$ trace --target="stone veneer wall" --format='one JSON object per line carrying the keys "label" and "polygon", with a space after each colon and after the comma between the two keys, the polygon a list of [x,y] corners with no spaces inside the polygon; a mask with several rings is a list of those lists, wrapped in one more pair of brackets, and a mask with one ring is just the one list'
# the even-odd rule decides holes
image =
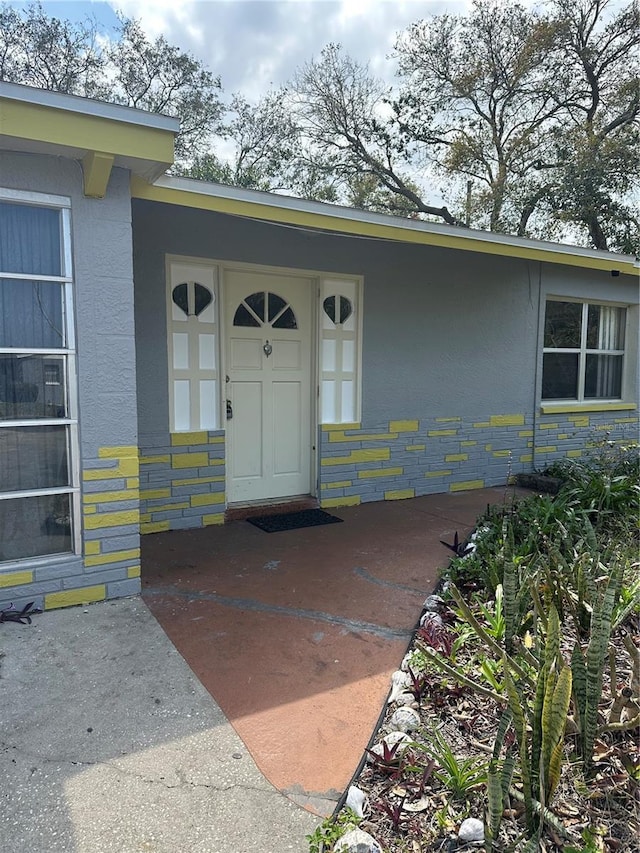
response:
{"label": "stone veneer wall", "polygon": [[325,425],[321,428],[320,500],[323,507],[339,507],[372,501],[404,499],[432,493],[460,491],[505,484],[510,476],[543,467],[555,459],[579,457],[606,435],[607,440],[623,442],[637,437],[638,417],[615,417],[616,412],[605,412],[538,416],[534,424],[533,416],[521,414],[499,414],[476,420],[468,420],[457,416],[395,421],[364,427],[359,424]]}
{"label": "stone veneer wall", "polygon": [[168,434],[154,437],[154,445],[140,450],[140,530],[142,534],[220,524],[224,522],[225,492],[225,456],[224,433],[200,431]]}

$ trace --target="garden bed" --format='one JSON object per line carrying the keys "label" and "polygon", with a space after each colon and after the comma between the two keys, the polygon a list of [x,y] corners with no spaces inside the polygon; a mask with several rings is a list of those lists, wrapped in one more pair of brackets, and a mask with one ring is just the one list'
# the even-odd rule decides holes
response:
{"label": "garden bed", "polygon": [[638,743],[640,704],[640,606],[638,572],[638,448],[606,447],[588,461],[549,472],[563,480],[557,495],[534,495],[516,503],[487,510],[469,544],[460,546],[447,574],[440,596],[428,597],[420,626],[393,684],[387,709],[346,802],[331,821],[326,821],[310,839],[310,851],[347,850],[348,830],[357,825],[386,853],[480,849],[488,851],[640,853],[640,748]]}

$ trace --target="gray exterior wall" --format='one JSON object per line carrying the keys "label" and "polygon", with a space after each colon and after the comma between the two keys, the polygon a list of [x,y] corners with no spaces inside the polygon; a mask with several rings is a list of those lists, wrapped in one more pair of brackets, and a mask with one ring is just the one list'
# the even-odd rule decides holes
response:
{"label": "gray exterior wall", "polygon": [[81,164],[62,158],[21,153],[3,153],[0,165],[0,187],[71,197],[75,319],[77,342],[80,459],[83,507],[83,554],[21,562],[0,572],[0,606],[34,600],[39,607],[57,607],[139,592],[139,498],[132,261],[131,212],[128,171],[114,168],[105,199],[84,198]]}
{"label": "gray exterior wall", "polygon": [[[629,313],[629,352],[637,352],[637,283],[625,276],[468,252],[328,235],[195,210],[133,200],[140,447],[143,456],[158,444],[166,445],[169,426],[165,301],[165,254],[364,276],[362,422],[353,429],[320,429],[319,492],[323,505],[332,506],[503,483],[509,474],[543,466],[548,460],[581,450],[594,430],[609,430],[613,439],[627,437],[637,426],[637,411],[594,413],[576,418],[540,415],[541,350],[539,342],[547,293],[620,302],[635,306]],[[637,367],[627,372],[636,388],[627,391],[637,403]],[[170,464],[164,476],[158,468],[156,484],[169,476]]]}

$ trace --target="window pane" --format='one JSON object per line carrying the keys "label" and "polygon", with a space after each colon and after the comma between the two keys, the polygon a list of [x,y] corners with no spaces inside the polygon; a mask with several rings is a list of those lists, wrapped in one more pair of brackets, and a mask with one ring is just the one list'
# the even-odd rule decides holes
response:
{"label": "window pane", "polygon": [[595,355],[587,354],[586,359],[585,386],[585,397],[590,399],[599,398],[621,398],[622,374],[622,368],[623,356]]}
{"label": "window pane", "polygon": [[67,405],[65,356],[18,355],[0,354],[0,420],[24,420],[38,418],[63,418],[68,416]]}
{"label": "window pane", "polygon": [[61,276],[61,253],[60,212],[54,209],[4,202],[0,202],[0,272]]}
{"label": "window pane", "polygon": [[39,556],[70,552],[72,548],[70,516],[70,495],[64,494],[0,500],[0,561],[15,560]]}
{"label": "window pane", "polygon": [[286,302],[279,295],[272,293],[268,293],[268,321],[272,322],[273,320],[280,311],[286,307]]}
{"label": "window pane", "polygon": [[63,285],[58,283],[0,279],[0,347],[40,348],[47,349],[64,347],[63,320]]}
{"label": "window pane", "polygon": [[545,319],[544,346],[558,348],[576,348],[581,346],[581,331],[582,303],[547,301],[546,306]]}
{"label": "window pane", "polygon": [[260,323],[255,318],[247,309],[243,303],[236,310],[234,317],[233,325],[240,327],[259,327]]}
{"label": "window pane", "polygon": [[579,355],[572,353],[545,353],[543,357],[542,399],[577,399],[578,367]]}
{"label": "window pane", "polygon": [[251,308],[259,319],[264,321],[265,317],[265,292],[257,292],[250,295],[245,299],[246,304]]}
{"label": "window pane", "polygon": [[284,312],[273,324],[273,329],[297,329],[297,324],[295,316],[291,308],[289,306]]}
{"label": "window pane", "polygon": [[5,492],[62,487],[70,485],[67,454],[67,426],[23,427],[6,427],[0,429],[0,492]]}
{"label": "window pane", "polygon": [[596,305],[589,305],[588,312],[587,341],[587,349],[599,349],[620,350],[624,348],[625,309],[616,307]]}

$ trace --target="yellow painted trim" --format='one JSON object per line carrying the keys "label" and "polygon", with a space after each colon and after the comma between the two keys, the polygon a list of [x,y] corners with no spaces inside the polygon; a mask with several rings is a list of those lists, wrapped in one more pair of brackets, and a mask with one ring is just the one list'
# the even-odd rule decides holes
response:
{"label": "yellow painted trim", "polygon": [[449,491],[452,492],[464,491],[484,488],[484,480],[473,480],[471,481],[462,482],[454,483],[450,484]]}
{"label": "yellow painted trim", "polygon": [[84,543],[84,550],[85,556],[97,555],[101,553],[101,542],[98,540],[91,540]]}
{"label": "yellow painted trim", "polygon": [[468,454],[459,453],[461,454],[451,454],[445,455],[444,460],[446,462],[459,462],[468,460]]}
{"label": "yellow painted trim", "polygon": [[95,151],[90,151],[82,158],[83,180],[83,188],[85,197],[100,199],[105,197],[114,161],[114,155]]}
{"label": "yellow painted trim", "polygon": [[341,465],[362,462],[371,462],[388,460],[390,457],[390,448],[382,448],[380,449],[365,449],[355,450],[345,456],[337,457],[329,457],[321,459],[321,466]]}
{"label": "yellow painted trim", "polygon": [[435,423],[446,423],[461,422],[462,418],[460,417],[439,417],[435,418]]}
{"label": "yellow painted trim", "polygon": [[471,232],[461,229],[460,235],[429,232],[402,227],[401,221],[396,225],[345,218],[318,212],[304,211],[251,201],[223,198],[182,189],[151,185],[136,176],[132,176],[131,185],[132,197],[136,198],[262,220],[313,228],[321,228],[326,231],[383,239],[397,242],[437,246],[489,255],[519,258],[591,269],[611,270],[612,266],[627,274],[637,275],[632,259],[588,257],[533,246],[495,243],[479,238],[465,236]]}
{"label": "yellow painted trim", "polygon": [[159,532],[165,532],[169,530],[170,524],[168,520],[158,522],[147,522],[140,525],[140,533],[144,535]]}
{"label": "yellow painted trim", "polygon": [[153,455],[155,456],[140,457],[140,465],[153,464],[160,464],[158,463],[168,464],[170,461],[170,455]]}
{"label": "yellow painted trim", "polygon": [[572,458],[577,458],[581,456],[582,454],[582,450],[578,449],[574,449],[572,450],[568,450],[566,454],[567,457]]}
{"label": "yellow painted trim", "polygon": [[105,117],[67,111],[59,108],[8,99],[0,99],[2,112],[2,131],[3,135],[71,148],[103,152],[160,164],[167,168],[174,162],[174,135],[172,131],[119,121]]}
{"label": "yellow painted trim", "polygon": [[460,442],[461,446],[462,447],[466,447],[475,446],[479,443],[475,440],[464,440]]}
{"label": "yellow painted trim", "polygon": [[425,473],[425,477],[429,478],[433,478],[443,476],[448,476],[453,473],[451,469],[444,469],[431,471]]}
{"label": "yellow painted trim", "polygon": [[86,604],[99,601],[104,600],[106,596],[106,588],[104,584],[84,588],[47,594],[44,598],[44,604],[45,610],[61,608],[71,606]]}
{"label": "yellow painted trim", "polygon": [[205,467],[209,465],[209,457],[207,452],[194,452],[196,453],[173,454],[171,458],[171,466],[178,469],[195,468]]}
{"label": "yellow painted trim", "polygon": [[388,433],[368,434],[360,433],[356,435],[347,436],[344,431],[331,431],[329,434],[329,443],[340,442],[369,441],[384,440],[394,440],[398,438],[398,433]]}
{"label": "yellow painted trim", "polygon": [[533,461],[533,455],[531,454],[524,454],[519,457],[521,463],[528,463]]}
{"label": "yellow painted trim", "polygon": [[405,446],[405,450],[408,451],[423,451],[427,448],[425,444],[415,444],[413,445],[409,445]]}
{"label": "yellow painted trim", "polygon": [[389,430],[391,433],[408,432],[414,432],[419,430],[419,420],[397,420],[389,422]]}
{"label": "yellow painted trim", "polygon": [[127,489],[134,490],[139,490],[139,477],[135,477],[133,478],[128,478],[126,481],[126,485]]}
{"label": "yellow painted trim", "polygon": [[211,505],[224,503],[226,497],[222,491],[217,493],[209,493],[193,495],[191,496],[190,501],[192,507],[208,506]]}
{"label": "yellow painted trim", "polygon": [[138,457],[138,446],[114,446],[112,447],[101,447],[98,451],[98,458],[103,459],[117,459],[125,457]]}
{"label": "yellow painted trim", "polygon": [[415,496],[415,490],[412,488],[406,488],[408,489],[394,490],[389,490],[384,492],[384,500],[400,500],[414,498]]}
{"label": "yellow painted trim", "polygon": [[348,506],[356,506],[361,504],[361,498],[357,495],[352,496],[345,496],[325,499],[321,501],[321,506],[325,508]]}
{"label": "yellow painted trim", "polygon": [[533,430],[527,430],[529,429],[525,430],[522,430],[518,432],[518,436],[521,437],[533,437],[534,433]]}
{"label": "yellow painted trim", "polygon": [[322,424],[321,429],[324,432],[331,432],[335,430],[345,431],[346,430],[358,430],[362,427],[360,423],[342,423],[340,424]]}
{"label": "yellow painted trim", "polygon": [[492,452],[492,455],[497,458],[505,458],[510,456],[512,451],[508,450],[498,450]]}
{"label": "yellow painted trim", "polygon": [[590,402],[588,403],[562,404],[541,404],[541,412],[544,414],[560,414],[569,413],[578,414],[582,412],[617,411],[629,410],[634,412],[637,408],[636,404],[617,402],[604,402],[602,403]]}
{"label": "yellow painted trim", "polygon": [[539,430],[559,429],[559,424],[557,423],[539,423]]}
{"label": "yellow painted trim", "polygon": [[338,488],[344,488],[351,487],[354,483],[351,481],[339,481],[332,483],[325,483],[321,484],[321,490],[328,490]]}
{"label": "yellow painted trim", "polygon": [[91,556],[85,557],[85,566],[88,567],[108,564],[133,559],[138,559],[140,556],[140,548],[111,552],[95,556]]}
{"label": "yellow painted trim", "polygon": [[0,574],[0,588],[4,588],[29,584],[33,582],[33,571],[28,570],[24,571]]}
{"label": "yellow painted trim", "polygon": [[88,515],[93,514],[97,512],[97,508],[96,505],[87,505],[83,507],[83,514]]}
{"label": "yellow painted trim", "polygon": [[225,464],[225,459],[219,459],[215,458],[209,460],[209,466],[224,466]]}
{"label": "yellow painted trim", "polygon": [[210,444],[224,444],[225,442],[225,436],[214,436],[210,438],[209,437],[208,442]]}
{"label": "yellow painted trim", "polygon": [[181,446],[200,445],[209,443],[208,434],[206,431],[197,431],[195,432],[171,433],[171,446]]}
{"label": "yellow painted trim", "polygon": [[363,470],[358,472],[358,479],[364,479],[381,477],[394,476],[400,475],[404,473],[404,469],[400,467],[395,468]]}
{"label": "yellow painted trim", "polygon": [[127,569],[127,575],[129,579],[133,579],[141,576],[141,569],[140,564],[136,566],[132,566]]}
{"label": "yellow painted trim", "polygon": [[490,417],[490,427],[505,426],[523,426],[525,422],[525,417],[521,414],[513,414],[509,415],[496,415]]}
{"label": "yellow painted trim", "polygon": [[615,418],[614,421],[617,424],[634,423],[638,423],[638,416],[631,416],[633,417],[619,418]]}
{"label": "yellow painted trim", "polygon": [[84,523],[85,529],[99,529],[119,526],[134,525],[139,524],[140,514],[138,509],[117,512],[105,513],[98,513],[84,519]]}
{"label": "yellow painted trim", "polygon": [[450,436],[454,436],[458,434],[458,430],[454,429],[442,429],[440,430],[429,430],[427,434],[429,438],[430,437]]}
{"label": "yellow painted trim", "polygon": [[225,523],[224,513],[217,513],[213,514],[207,514],[202,516],[202,522],[204,526],[220,525]]}

